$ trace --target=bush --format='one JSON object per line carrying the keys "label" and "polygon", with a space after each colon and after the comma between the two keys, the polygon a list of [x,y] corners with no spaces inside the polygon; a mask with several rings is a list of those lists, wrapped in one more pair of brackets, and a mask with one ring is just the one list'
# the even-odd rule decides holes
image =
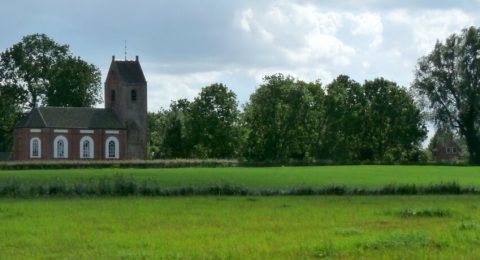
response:
{"label": "bush", "polygon": [[[335,185],[320,187],[295,187],[287,189],[259,189],[232,185],[227,183],[195,187],[191,186],[168,188],[164,188],[158,183],[151,180],[144,180],[140,181],[131,176],[116,175],[111,177],[107,177],[95,180],[68,182],[63,180],[57,179],[49,183],[38,183],[22,182],[17,179],[12,179],[0,184],[0,197],[31,197],[86,196],[192,196],[199,195],[204,196],[208,195],[215,196],[295,196],[329,195],[334,195],[338,196],[347,195],[411,195],[434,194],[480,194],[480,190],[473,187],[462,187],[457,183],[433,184],[424,186],[406,185],[389,185],[379,188],[363,188]],[[405,216],[411,213],[418,216],[440,214],[429,210],[409,212],[406,209]]]}

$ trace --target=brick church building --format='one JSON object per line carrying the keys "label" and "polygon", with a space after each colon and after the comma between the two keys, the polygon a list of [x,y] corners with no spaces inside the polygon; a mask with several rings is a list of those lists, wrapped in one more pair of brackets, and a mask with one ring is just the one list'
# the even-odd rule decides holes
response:
{"label": "brick church building", "polygon": [[105,108],[69,107],[46,107],[34,108],[17,126],[14,132],[14,159],[19,160],[118,160],[146,159],[147,129],[147,83],[137,56],[134,61],[126,61],[116,60],[113,56],[105,84],[104,94]]}

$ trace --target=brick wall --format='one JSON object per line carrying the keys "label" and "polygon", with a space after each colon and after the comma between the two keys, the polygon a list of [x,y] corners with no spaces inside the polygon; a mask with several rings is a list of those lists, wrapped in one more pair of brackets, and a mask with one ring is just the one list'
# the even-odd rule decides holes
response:
{"label": "brick wall", "polygon": [[[59,129],[62,130],[67,130],[67,133],[61,133],[55,132],[55,129],[49,128],[39,128],[33,130],[29,128],[20,128],[15,130],[14,147],[14,156],[15,160],[90,160],[88,159],[80,159],[80,141],[82,137],[89,136],[93,139],[94,145],[93,160],[104,160],[105,158],[106,141],[108,137],[115,136],[119,142],[119,159],[125,159],[125,152],[126,134],[125,130],[112,130],[114,131],[118,131],[118,133],[106,133],[107,130],[101,129],[90,129],[94,133],[81,133],[81,129]],[[68,142],[68,158],[58,159],[54,158],[54,141],[57,136],[64,136]],[[41,141],[41,158],[30,158],[30,140],[35,137],[39,138]]]}

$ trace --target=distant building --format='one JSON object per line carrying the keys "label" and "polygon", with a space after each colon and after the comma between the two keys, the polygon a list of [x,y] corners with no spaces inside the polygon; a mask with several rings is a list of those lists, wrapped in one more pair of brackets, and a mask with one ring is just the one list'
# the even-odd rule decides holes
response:
{"label": "distant building", "polygon": [[461,159],[463,158],[462,154],[462,150],[460,146],[457,142],[452,139],[448,139],[441,142],[438,142],[434,148],[433,147],[432,153],[433,159],[436,161],[449,161],[457,159]]}
{"label": "distant building", "polygon": [[146,159],[147,129],[147,83],[137,56],[134,61],[119,61],[113,56],[109,71],[105,83],[105,109],[78,107],[46,107],[34,108],[17,126],[14,132],[14,159],[19,160],[82,160],[86,159],[99,160],[134,159]]}

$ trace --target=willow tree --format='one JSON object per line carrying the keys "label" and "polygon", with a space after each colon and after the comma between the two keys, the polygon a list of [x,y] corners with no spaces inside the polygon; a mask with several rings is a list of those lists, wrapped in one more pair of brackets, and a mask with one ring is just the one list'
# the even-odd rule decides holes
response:
{"label": "willow tree", "polygon": [[432,113],[435,124],[440,127],[455,130],[465,138],[470,155],[470,162],[474,164],[480,164],[480,49],[480,28],[471,27],[465,29],[459,34],[452,34],[443,42],[437,42],[434,48],[430,53],[419,60],[416,70],[416,77],[412,87],[424,102],[426,109]]}

